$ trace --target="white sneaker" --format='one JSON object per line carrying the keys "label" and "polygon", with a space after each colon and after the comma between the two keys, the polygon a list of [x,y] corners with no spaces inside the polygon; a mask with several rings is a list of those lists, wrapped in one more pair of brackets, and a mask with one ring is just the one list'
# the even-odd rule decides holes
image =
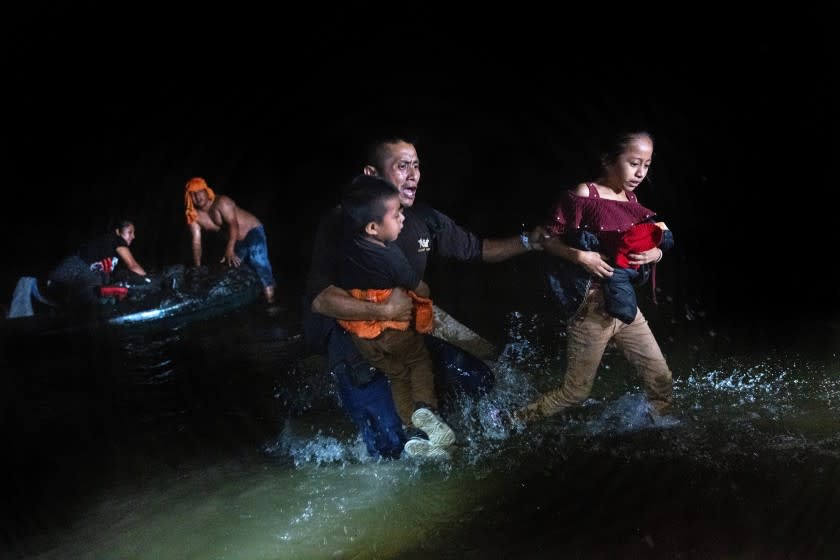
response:
{"label": "white sneaker", "polygon": [[413,425],[427,434],[431,443],[441,447],[448,447],[455,443],[456,437],[454,431],[433,412],[429,409],[424,407],[414,411],[411,418]]}
{"label": "white sneaker", "polygon": [[418,437],[413,437],[404,444],[404,451],[409,457],[432,459],[449,459],[449,454],[446,449],[432,443],[426,439]]}

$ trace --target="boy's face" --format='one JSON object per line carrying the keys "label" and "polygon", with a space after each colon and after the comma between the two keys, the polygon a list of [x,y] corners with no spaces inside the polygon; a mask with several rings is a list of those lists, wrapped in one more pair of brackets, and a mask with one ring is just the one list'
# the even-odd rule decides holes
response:
{"label": "boy's face", "polygon": [[385,213],[381,222],[376,225],[376,236],[380,241],[389,242],[396,240],[403,227],[404,219],[405,219],[403,214],[399,196],[396,195],[385,200]]}

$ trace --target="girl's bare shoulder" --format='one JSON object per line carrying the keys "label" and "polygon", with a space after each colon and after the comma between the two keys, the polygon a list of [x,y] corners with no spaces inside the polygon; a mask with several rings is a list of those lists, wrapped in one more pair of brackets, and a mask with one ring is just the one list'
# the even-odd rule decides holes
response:
{"label": "girl's bare shoulder", "polygon": [[589,183],[584,182],[577,185],[572,189],[572,193],[578,196],[585,197],[589,197],[590,192],[589,189]]}

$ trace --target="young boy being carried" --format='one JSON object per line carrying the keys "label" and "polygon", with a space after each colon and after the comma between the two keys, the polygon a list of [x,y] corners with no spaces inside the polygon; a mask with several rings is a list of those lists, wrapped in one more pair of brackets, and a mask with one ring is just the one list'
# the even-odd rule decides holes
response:
{"label": "young boy being carried", "polygon": [[387,180],[376,176],[359,175],[344,190],[341,206],[346,228],[339,272],[340,287],[348,291],[356,298],[376,302],[386,300],[394,288],[406,289],[415,301],[414,321],[377,321],[339,320],[339,324],[351,334],[358,349],[370,365],[381,370],[388,376],[395,405],[409,437],[404,447],[406,455],[441,458],[449,457],[447,449],[455,442],[455,433],[438,415],[434,379],[433,363],[426,347],[423,333],[431,332],[433,325],[433,312],[428,287],[397,246],[393,244],[402,229],[404,220],[397,188]]}

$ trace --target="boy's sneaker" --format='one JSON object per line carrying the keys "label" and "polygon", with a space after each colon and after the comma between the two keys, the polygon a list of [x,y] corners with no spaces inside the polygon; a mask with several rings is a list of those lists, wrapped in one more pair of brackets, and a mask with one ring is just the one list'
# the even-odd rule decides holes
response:
{"label": "boy's sneaker", "polygon": [[432,443],[427,439],[418,436],[414,436],[407,441],[404,446],[404,452],[410,457],[430,459],[449,459],[449,454],[446,449]]}
{"label": "boy's sneaker", "polygon": [[414,411],[411,418],[413,425],[427,434],[430,442],[435,445],[442,447],[448,447],[454,444],[456,440],[455,432],[431,410],[429,408],[421,407]]}

